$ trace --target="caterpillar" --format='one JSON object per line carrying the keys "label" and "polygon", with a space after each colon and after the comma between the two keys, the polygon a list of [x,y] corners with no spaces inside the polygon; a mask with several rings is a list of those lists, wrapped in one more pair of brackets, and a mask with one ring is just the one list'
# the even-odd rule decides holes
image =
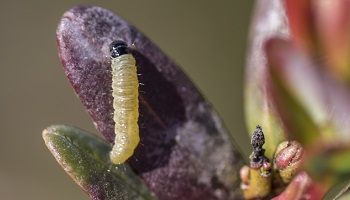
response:
{"label": "caterpillar", "polygon": [[128,45],[123,41],[113,41],[109,46],[109,48],[111,55],[112,81],[112,86],[113,106],[114,110],[113,117],[115,124],[115,136],[114,145],[110,153],[110,159],[112,163],[117,164],[123,163],[134,154],[134,150],[140,141],[139,135],[138,116],[139,118],[138,103],[138,88],[139,84],[137,76],[136,62],[134,57],[129,51]]}

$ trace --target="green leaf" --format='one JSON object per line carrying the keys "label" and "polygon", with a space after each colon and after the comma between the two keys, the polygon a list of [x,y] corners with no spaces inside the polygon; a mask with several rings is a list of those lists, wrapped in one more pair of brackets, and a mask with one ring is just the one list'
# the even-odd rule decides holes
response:
{"label": "green leaf", "polygon": [[119,165],[114,165],[109,162],[109,154],[111,147],[105,141],[94,135],[73,127],[62,125],[53,125],[43,131],[43,137],[47,146],[58,162],[63,168],[84,191],[93,199],[119,199],[149,199],[147,200],[155,199],[145,185],[141,181],[131,170],[127,164]]}
{"label": "green leaf", "polygon": [[337,184],[330,189],[324,197],[323,199],[326,200],[335,200],[333,199],[342,200],[346,200],[350,198],[350,194],[349,190],[350,184],[350,180],[346,180]]}
{"label": "green leaf", "polygon": [[250,31],[249,44],[246,67],[244,96],[246,123],[250,135],[251,137],[255,129],[256,125],[260,125],[264,131],[266,142],[264,146],[266,150],[265,154],[268,158],[272,159],[275,150],[278,144],[286,139],[283,128],[275,107],[270,97],[267,88],[269,78],[266,63],[266,54],[263,45],[268,39],[274,36],[284,36],[289,34],[289,29],[285,17],[285,10],[282,1],[261,0],[256,2],[255,10]]}

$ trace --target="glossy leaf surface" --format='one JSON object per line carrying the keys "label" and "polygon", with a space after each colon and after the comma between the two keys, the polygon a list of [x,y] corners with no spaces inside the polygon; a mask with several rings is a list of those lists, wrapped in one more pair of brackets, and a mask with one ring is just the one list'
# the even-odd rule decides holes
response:
{"label": "glossy leaf surface", "polygon": [[55,125],[49,127],[43,131],[43,137],[47,146],[58,162],[63,168],[92,199],[127,200],[131,199],[150,200],[155,199],[147,188],[137,176],[135,175],[127,164],[116,167],[109,162],[109,152],[111,149],[107,143],[98,137],[73,127],[61,125]]}

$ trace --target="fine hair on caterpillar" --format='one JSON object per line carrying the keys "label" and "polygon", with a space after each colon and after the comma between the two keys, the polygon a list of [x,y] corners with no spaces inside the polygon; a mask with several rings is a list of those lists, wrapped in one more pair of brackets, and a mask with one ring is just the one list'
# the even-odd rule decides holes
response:
{"label": "fine hair on caterpillar", "polygon": [[112,81],[112,86],[113,106],[114,110],[113,117],[115,124],[115,136],[114,145],[110,153],[110,159],[112,163],[117,164],[123,163],[133,155],[134,151],[138,144],[140,139],[139,136],[139,128],[138,124],[139,112],[138,108],[139,106],[139,102],[138,98],[139,92],[138,90],[139,86],[137,75],[136,63],[135,59],[131,53],[129,53],[128,45],[123,41],[113,41],[109,47],[111,55]]}

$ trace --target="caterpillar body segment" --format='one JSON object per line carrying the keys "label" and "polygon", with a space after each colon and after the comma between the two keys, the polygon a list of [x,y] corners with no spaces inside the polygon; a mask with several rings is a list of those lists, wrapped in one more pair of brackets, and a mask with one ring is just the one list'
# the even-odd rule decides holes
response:
{"label": "caterpillar body segment", "polygon": [[137,76],[136,62],[132,54],[128,52],[128,48],[125,42],[121,41],[116,41],[110,44],[112,75],[112,90],[114,114],[113,118],[115,123],[115,142],[111,152],[110,153],[110,159],[112,163],[117,164],[123,163],[134,154],[134,150],[138,144],[140,139],[139,136],[139,130],[138,121],[139,113],[138,108],[139,104],[138,99],[138,90],[139,84]]}

